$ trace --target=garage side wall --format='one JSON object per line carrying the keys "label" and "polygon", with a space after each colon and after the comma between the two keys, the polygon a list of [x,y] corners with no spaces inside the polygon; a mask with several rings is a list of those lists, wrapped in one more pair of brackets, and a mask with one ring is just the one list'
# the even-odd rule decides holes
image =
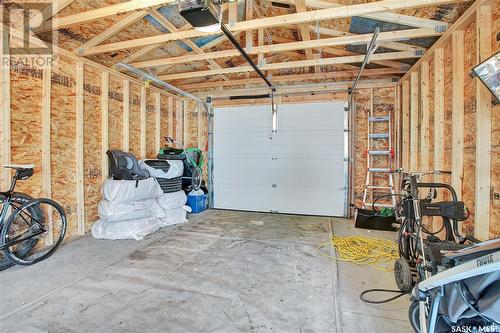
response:
{"label": "garage side wall", "polygon": [[[118,149],[132,152],[139,158],[155,158],[158,148],[164,145],[164,137],[174,125],[172,116],[175,106],[183,106],[183,101],[154,87],[145,87],[135,80],[128,80],[114,72],[103,72],[101,67],[94,67],[91,62],[80,63],[64,56],[57,56],[51,68],[34,68],[22,63],[12,62],[10,68],[2,68],[1,86],[4,98],[0,126],[1,145],[0,155],[2,163],[35,164],[35,175],[29,179],[18,183],[17,191],[25,192],[35,197],[50,197],[62,205],[68,216],[67,240],[84,234],[98,218],[97,205],[101,198],[101,184],[108,175],[108,162],[105,153],[107,149]],[[198,122],[192,111],[187,114],[190,130],[183,134],[181,126],[176,129],[191,143],[199,141],[205,144],[198,136]],[[0,188],[7,189],[12,175],[10,171],[2,169]]]}
{"label": "garage side wall", "polygon": [[[476,2],[412,69],[401,81],[400,87],[403,124],[402,130],[403,160],[403,167],[410,169],[450,171],[451,175],[436,175],[427,179],[451,184],[470,210],[470,217],[463,225],[463,231],[474,235],[481,240],[500,236],[500,145],[500,106],[491,104],[493,97],[478,79],[470,76],[473,67],[500,51],[500,43],[497,39],[497,34],[500,29],[500,3],[496,1]],[[439,197],[446,200],[449,196],[440,192]]]}

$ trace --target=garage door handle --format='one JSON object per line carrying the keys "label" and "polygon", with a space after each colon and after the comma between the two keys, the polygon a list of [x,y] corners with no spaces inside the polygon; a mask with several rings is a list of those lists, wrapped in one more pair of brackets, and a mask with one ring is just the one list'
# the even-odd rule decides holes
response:
{"label": "garage door handle", "polygon": [[275,188],[277,187],[277,184],[272,184],[272,187]]}

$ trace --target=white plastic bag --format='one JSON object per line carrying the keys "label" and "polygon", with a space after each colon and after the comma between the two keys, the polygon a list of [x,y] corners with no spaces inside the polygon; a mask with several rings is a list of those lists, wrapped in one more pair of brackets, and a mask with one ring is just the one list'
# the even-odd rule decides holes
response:
{"label": "white plastic bag", "polygon": [[92,234],[94,238],[115,240],[118,239],[130,239],[141,240],[146,236],[155,232],[160,228],[160,220],[155,217],[149,217],[147,218],[119,221],[108,221],[104,219],[99,220],[91,227]]}
{"label": "white plastic bag", "polygon": [[187,201],[187,197],[185,193],[181,189],[181,191],[169,193],[165,193],[157,199],[158,202],[161,207],[162,208],[166,210],[170,209],[179,208],[185,205]]}
{"label": "white plastic bag", "polygon": [[148,199],[129,203],[115,203],[105,200],[101,200],[98,207],[99,218],[109,221],[118,221],[135,219],[139,219],[147,217],[156,217],[160,218],[164,217],[163,209],[158,203],[156,199]]}
{"label": "white plastic bag", "polygon": [[167,161],[170,165],[170,167],[167,173],[167,177],[168,179],[180,177],[183,175],[184,169],[184,165],[182,160],[167,160]]}
{"label": "white plastic bag", "polygon": [[191,208],[188,206],[182,206],[182,207],[171,209],[164,210],[165,216],[159,220],[160,222],[160,226],[163,227],[169,226],[181,223],[184,223],[188,221],[186,217],[187,213],[187,212],[191,212]]}
{"label": "white plastic bag", "polygon": [[148,171],[151,177],[160,178],[168,178],[168,173],[164,172],[163,170],[154,168],[146,164],[144,161],[140,160],[139,159],[138,164],[139,168]]}
{"label": "white plastic bag", "polygon": [[103,199],[115,203],[129,203],[149,199],[153,199],[157,198],[163,194],[163,191],[154,177],[141,180],[118,180],[106,179],[102,186],[102,193]]}

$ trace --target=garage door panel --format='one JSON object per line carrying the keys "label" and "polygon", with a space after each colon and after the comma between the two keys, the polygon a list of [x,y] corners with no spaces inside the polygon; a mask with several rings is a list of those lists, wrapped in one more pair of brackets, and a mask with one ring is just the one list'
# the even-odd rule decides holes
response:
{"label": "garage door panel", "polygon": [[[269,133],[271,124],[271,112],[269,106],[255,106],[253,107],[236,107],[217,109],[216,108],[215,115],[218,119],[214,127],[215,132],[219,133],[250,132],[262,132]],[[241,123],[244,118],[245,126]]]}
{"label": "garage door panel", "polygon": [[319,189],[316,187],[304,187],[300,188],[294,187],[278,187],[276,189],[277,207],[277,211],[281,213],[304,214],[308,214],[334,216],[342,216],[344,213],[344,201],[336,199],[344,197],[344,191],[336,189]]}
{"label": "garage door panel", "polygon": [[225,158],[223,159],[232,158],[270,158],[274,156],[274,151],[269,138],[269,133],[258,132],[256,133],[247,133],[237,132],[235,133],[217,133],[214,137],[214,141],[217,142],[217,148],[214,153],[214,158]]}
{"label": "garage door panel", "polygon": [[214,182],[228,184],[248,184],[265,185],[269,186],[273,183],[275,174],[274,170],[276,166],[271,159],[264,160],[262,159],[218,159],[216,164],[214,164],[214,174],[213,178]]}
{"label": "garage door panel", "polygon": [[278,133],[273,133],[270,141],[270,106],[224,109],[225,112],[215,111],[214,157],[214,185],[215,207],[240,210],[275,211],[289,213],[334,216],[343,216],[345,199],[344,152],[344,115],[343,104],[334,102],[299,105],[280,105],[278,111]]}
{"label": "garage door panel", "polygon": [[273,198],[276,196],[276,192],[272,187],[256,185],[247,185],[243,186],[239,185],[214,183],[215,187],[217,191],[214,195],[214,207],[216,208],[241,210],[260,211],[268,212],[272,210],[269,204],[273,202]]}

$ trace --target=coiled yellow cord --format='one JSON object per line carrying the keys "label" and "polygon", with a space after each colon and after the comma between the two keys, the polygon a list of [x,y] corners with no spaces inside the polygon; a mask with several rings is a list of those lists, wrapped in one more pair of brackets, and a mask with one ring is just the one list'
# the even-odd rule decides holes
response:
{"label": "coiled yellow cord", "polygon": [[[393,270],[393,266],[394,260],[398,258],[398,248],[397,243],[389,240],[369,237],[339,236],[332,235],[330,242],[318,245],[319,253],[324,256],[336,260],[350,262],[359,265],[372,265],[377,269],[387,271]],[[328,246],[333,246],[337,252],[337,256],[327,253],[322,249]]]}

